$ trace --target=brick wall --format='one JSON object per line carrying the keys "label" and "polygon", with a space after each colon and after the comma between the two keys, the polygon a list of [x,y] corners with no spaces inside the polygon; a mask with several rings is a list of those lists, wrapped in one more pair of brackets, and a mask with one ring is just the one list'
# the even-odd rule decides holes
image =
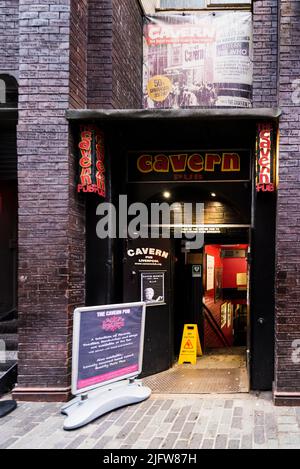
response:
{"label": "brick wall", "polygon": [[253,107],[277,107],[277,0],[260,0],[253,2],[253,36],[254,58],[253,81]]}
{"label": "brick wall", "polygon": [[300,256],[299,237],[300,228],[299,209],[300,198],[299,177],[300,123],[299,119],[300,109],[300,89],[299,85],[300,71],[299,55],[300,33],[299,25],[300,21],[300,1],[281,0],[280,71],[280,98],[279,105],[283,112],[280,123],[279,187],[278,194],[277,222],[276,263],[277,278],[276,283],[276,341],[275,364],[275,402],[284,403],[285,399],[279,393],[287,394],[293,391],[300,398],[300,363],[292,360],[293,349],[293,340],[300,340],[300,275],[299,260]]}
{"label": "brick wall", "polygon": [[70,79],[69,83],[70,89],[70,108],[86,108],[87,104],[87,39],[88,17],[88,0],[71,0],[71,7],[70,30]]}
{"label": "brick wall", "polygon": [[[74,75],[79,72],[75,63],[79,38],[70,45],[70,32],[86,6],[86,1],[72,2],[72,21],[70,21],[70,0],[51,0],[39,3],[27,0],[20,0],[20,57],[18,147],[19,201],[19,365],[18,387],[15,392],[16,397],[29,396],[30,392],[38,399],[39,393],[35,387],[53,390],[53,399],[61,399],[67,395],[66,389],[70,384],[71,313],[74,306],[84,302],[84,224],[83,205],[78,201],[74,186],[75,158],[71,155],[68,124],[65,118],[65,111],[70,105],[82,107],[85,103],[84,78],[80,87]],[[70,57],[75,61],[70,67]],[[81,33],[84,39],[84,27]]]}
{"label": "brick wall", "polygon": [[113,69],[112,78],[113,90],[112,103],[114,108],[140,108],[142,100],[142,17],[141,10],[136,0],[123,0],[121,4],[119,0],[112,0],[113,8],[113,32],[112,51]]}
{"label": "brick wall", "polygon": [[18,8],[19,0],[0,0],[0,39],[1,37],[0,46],[0,73],[6,72],[18,75],[17,74],[19,66],[18,61],[18,49],[19,45],[18,30],[18,20],[19,10]]}
{"label": "brick wall", "polygon": [[137,0],[125,0],[121,2],[114,0],[90,0],[89,5],[88,40],[88,108],[141,108],[142,66],[142,15]]}

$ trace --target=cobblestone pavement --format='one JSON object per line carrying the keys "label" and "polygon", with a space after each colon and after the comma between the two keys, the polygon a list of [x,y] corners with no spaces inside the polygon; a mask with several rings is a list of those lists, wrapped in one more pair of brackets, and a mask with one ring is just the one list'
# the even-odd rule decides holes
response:
{"label": "cobblestone pavement", "polygon": [[270,393],[262,393],[258,395],[252,394],[218,395],[152,395],[150,399],[140,404],[119,409],[78,430],[68,432],[63,430],[64,416],[60,415],[61,404],[51,403],[20,403],[14,412],[0,420],[0,448],[55,448],[144,449],[151,449],[246,448],[300,448],[300,408],[288,407],[275,407],[272,402]]}

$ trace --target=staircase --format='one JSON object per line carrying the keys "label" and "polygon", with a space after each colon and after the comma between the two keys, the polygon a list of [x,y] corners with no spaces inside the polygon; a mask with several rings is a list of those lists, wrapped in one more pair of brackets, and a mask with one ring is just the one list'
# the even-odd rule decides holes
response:
{"label": "staircase", "polygon": [[0,321],[0,341],[4,341],[5,347],[5,354],[1,346],[0,353],[0,395],[10,391],[16,382],[17,376],[17,363],[18,337],[17,333],[18,327],[18,322],[16,318],[16,313],[14,312]]}

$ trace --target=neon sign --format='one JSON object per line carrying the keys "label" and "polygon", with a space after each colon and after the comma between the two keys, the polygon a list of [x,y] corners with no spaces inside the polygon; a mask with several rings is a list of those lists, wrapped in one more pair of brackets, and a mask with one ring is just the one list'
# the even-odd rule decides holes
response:
{"label": "neon sign", "polygon": [[274,174],[273,142],[273,129],[271,123],[261,123],[263,124],[258,124],[257,141],[256,168],[256,191],[271,192],[275,191]]}
{"label": "neon sign", "polygon": [[78,145],[80,151],[79,168],[80,166],[79,182],[77,186],[77,192],[96,193],[104,198],[106,194],[104,156],[105,156],[104,149],[104,139],[103,132],[94,126],[81,126],[80,141]]}

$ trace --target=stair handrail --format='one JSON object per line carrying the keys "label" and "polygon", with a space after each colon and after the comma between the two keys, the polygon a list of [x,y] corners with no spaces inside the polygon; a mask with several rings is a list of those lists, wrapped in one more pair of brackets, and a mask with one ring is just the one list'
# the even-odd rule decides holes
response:
{"label": "stair handrail", "polygon": [[205,316],[209,323],[211,327],[214,331],[215,333],[219,334],[219,337],[225,346],[230,346],[230,344],[227,339],[219,325],[214,317],[212,313],[209,309],[206,304],[202,302],[202,306],[204,307],[205,311]]}

